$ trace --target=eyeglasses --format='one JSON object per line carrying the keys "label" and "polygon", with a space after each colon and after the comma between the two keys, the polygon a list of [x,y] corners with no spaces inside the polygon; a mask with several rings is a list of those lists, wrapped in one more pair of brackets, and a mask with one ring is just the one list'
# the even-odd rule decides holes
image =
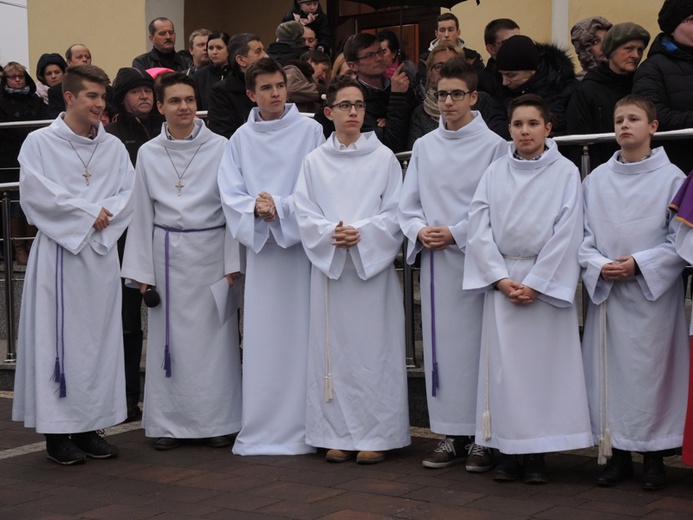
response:
{"label": "eyeglasses", "polygon": [[387,51],[386,50],[381,48],[377,51],[368,53],[360,57],[357,57],[355,61],[367,60],[379,55],[384,56],[385,55]]}
{"label": "eyeglasses", "polygon": [[342,111],[350,111],[353,106],[357,111],[364,111],[366,107],[366,103],[363,101],[358,101],[354,103],[346,101],[334,104],[329,107],[331,108],[337,107]]}
{"label": "eyeglasses", "polygon": [[25,79],[25,74],[15,74],[13,75],[8,75],[6,76],[8,79],[17,80]]}
{"label": "eyeglasses", "polygon": [[453,101],[459,101],[464,100],[465,96],[472,93],[473,91],[454,90],[449,92],[442,90],[435,92],[435,94],[437,101],[446,101],[449,95]]}

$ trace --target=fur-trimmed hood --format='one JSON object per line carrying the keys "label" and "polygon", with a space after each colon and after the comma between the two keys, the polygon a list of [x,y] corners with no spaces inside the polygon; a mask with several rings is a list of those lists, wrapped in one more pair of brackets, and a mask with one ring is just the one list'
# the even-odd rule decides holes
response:
{"label": "fur-trimmed hood", "polygon": [[544,83],[546,89],[554,91],[561,91],[576,81],[576,77],[573,63],[566,50],[562,49],[553,43],[536,43],[540,57],[540,64],[536,74],[530,81],[540,83]]}

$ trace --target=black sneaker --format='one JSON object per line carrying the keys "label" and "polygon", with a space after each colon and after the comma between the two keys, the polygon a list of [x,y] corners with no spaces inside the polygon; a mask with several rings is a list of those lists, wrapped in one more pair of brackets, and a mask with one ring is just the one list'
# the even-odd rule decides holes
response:
{"label": "black sneaker", "polygon": [[71,438],[75,445],[85,453],[88,457],[103,459],[117,457],[119,453],[119,448],[108,443],[102,435],[95,431],[80,433],[71,435]]}
{"label": "black sneaker", "polygon": [[432,454],[422,461],[423,467],[438,469],[466,462],[468,455],[468,448],[462,440],[448,437],[440,441]]}
{"label": "black sneaker", "polygon": [[45,434],[46,440],[47,458],[61,465],[74,465],[83,464],[86,459],[85,453],[78,447],[74,443],[67,434]]}
{"label": "black sneaker", "polygon": [[544,484],[549,481],[543,453],[539,453],[537,454],[529,454],[524,456],[523,475],[523,482],[529,484]]}

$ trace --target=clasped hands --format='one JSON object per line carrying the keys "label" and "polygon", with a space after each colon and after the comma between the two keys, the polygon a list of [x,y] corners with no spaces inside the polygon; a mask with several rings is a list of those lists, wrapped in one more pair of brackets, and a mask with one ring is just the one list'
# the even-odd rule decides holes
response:
{"label": "clasped hands", "polygon": [[348,248],[359,243],[360,239],[360,233],[353,226],[344,226],[343,221],[340,220],[334,232],[331,236],[334,240],[332,243],[335,247],[342,248]]}
{"label": "clasped hands", "polygon": [[530,287],[517,282],[509,278],[503,278],[495,284],[496,288],[504,294],[509,299],[511,303],[519,305],[527,305],[533,303],[540,293]]}
{"label": "clasped hands", "polygon": [[259,193],[258,197],[256,198],[255,211],[255,216],[266,222],[271,222],[275,220],[276,216],[276,209],[274,201],[271,195],[263,191]]}
{"label": "clasped hands", "polygon": [[617,257],[614,262],[607,263],[603,266],[601,272],[601,276],[608,281],[625,281],[635,276],[635,259],[631,256],[626,257]]}

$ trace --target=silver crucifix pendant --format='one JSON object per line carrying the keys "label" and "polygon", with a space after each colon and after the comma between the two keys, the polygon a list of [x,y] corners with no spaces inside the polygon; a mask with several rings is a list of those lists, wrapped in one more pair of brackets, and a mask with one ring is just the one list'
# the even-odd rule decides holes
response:
{"label": "silver crucifix pendant", "polygon": [[177,184],[174,186],[177,188],[177,192],[178,196],[181,196],[181,192],[183,187],[185,186],[180,179]]}
{"label": "silver crucifix pendant", "polygon": [[86,183],[86,186],[89,186],[89,179],[91,176],[90,172],[87,170],[86,169],[82,175],[85,179]]}

